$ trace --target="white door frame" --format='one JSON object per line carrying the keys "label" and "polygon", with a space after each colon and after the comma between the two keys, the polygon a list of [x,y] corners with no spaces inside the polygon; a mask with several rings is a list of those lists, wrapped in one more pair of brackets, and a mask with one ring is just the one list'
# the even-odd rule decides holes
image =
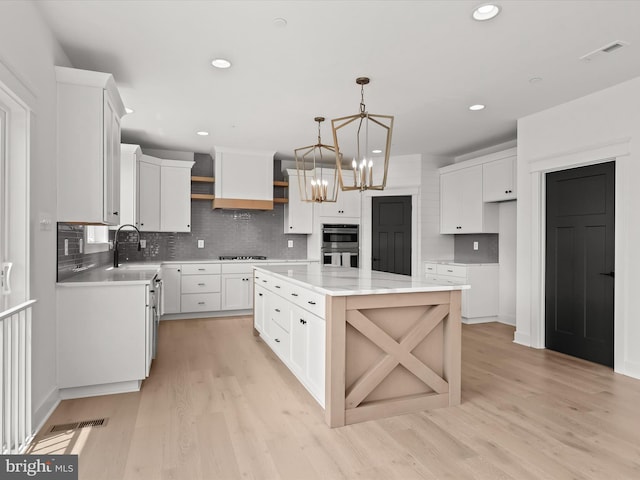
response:
{"label": "white door frame", "polygon": [[529,332],[516,332],[515,341],[537,348],[545,348],[545,256],[546,194],[545,173],[612,161],[616,161],[615,184],[615,244],[614,315],[614,371],[624,373],[623,367],[626,350],[626,319],[635,317],[629,312],[625,312],[622,299],[636,294],[625,290],[632,268],[624,262],[628,249],[634,247],[625,243],[627,225],[623,223],[623,218],[630,218],[626,212],[634,207],[625,203],[624,199],[629,197],[627,192],[637,186],[628,171],[631,149],[631,139],[625,138],[605,144],[533,159],[528,163],[531,192],[531,289],[530,316],[531,320]]}

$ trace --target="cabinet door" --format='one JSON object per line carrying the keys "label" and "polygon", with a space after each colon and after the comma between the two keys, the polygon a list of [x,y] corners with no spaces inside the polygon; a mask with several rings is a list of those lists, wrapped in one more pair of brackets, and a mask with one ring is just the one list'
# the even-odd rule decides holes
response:
{"label": "cabinet door", "polygon": [[251,289],[252,285],[252,278],[250,274],[222,274],[222,310],[235,310],[248,309],[252,307]]}
{"label": "cabinet door", "polygon": [[103,117],[103,166],[104,172],[103,207],[104,209],[103,218],[106,224],[116,225],[120,224],[120,131],[120,121],[107,92],[103,91]]}
{"label": "cabinet door", "polygon": [[511,200],[516,198],[516,157],[514,156],[490,162],[483,164],[483,201],[488,202]]}
{"label": "cabinet door", "polygon": [[166,265],[162,267],[161,274],[162,282],[161,315],[168,314],[181,313],[181,265]]}
{"label": "cabinet door", "polygon": [[160,231],[160,166],[158,165],[141,161],[138,165],[138,209],[139,229],[142,231]]}
{"label": "cabinet door", "polygon": [[265,310],[265,304],[267,293],[266,289],[259,285],[255,285],[254,304],[254,328],[262,333],[264,332]]}
{"label": "cabinet door", "polygon": [[307,334],[307,354],[306,377],[307,386],[311,392],[324,408],[325,402],[325,382],[326,324],[325,320],[317,316],[310,314],[305,315]]}
{"label": "cabinet door", "polygon": [[146,302],[145,313],[145,327],[146,331],[145,354],[145,365],[146,377],[149,376],[153,355],[154,330],[153,319],[153,314],[150,295],[150,288],[147,284],[145,287],[145,298]]}
{"label": "cabinet door", "polygon": [[361,211],[361,203],[360,192],[356,191],[339,191],[337,200],[335,203],[325,202],[320,205],[320,217],[334,217],[338,218],[342,217],[347,218],[351,221],[354,219],[360,219]]}
{"label": "cabinet door", "polygon": [[139,228],[137,197],[138,186],[137,182],[139,157],[141,153],[140,147],[136,145],[124,144],[120,144],[120,224],[132,224]]}
{"label": "cabinet door", "polygon": [[160,198],[160,227],[161,231],[170,232],[190,232],[191,214],[191,168],[168,166],[161,166]]}
{"label": "cabinet door", "polygon": [[289,184],[288,191],[288,203],[284,204],[284,234],[312,234],[313,224],[313,203],[303,201],[301,198],[299,184],[297,175],[290,175],[288,179]]}
{"label": "cabinet door", "polygon": [[482,164],[441,175],[441,233],[479,233],[483,231],[483,220],[484,208],[482,194]]}
{"label": "cabinet door", "polygon": [[292,370],[296,375],[304,380],[307,373],[308,341],[308,323],[306,319],[307,313],[303,310],[292,305],[290,309],[291,325],[290,339],[291,343],[291,356],[290,361]]}

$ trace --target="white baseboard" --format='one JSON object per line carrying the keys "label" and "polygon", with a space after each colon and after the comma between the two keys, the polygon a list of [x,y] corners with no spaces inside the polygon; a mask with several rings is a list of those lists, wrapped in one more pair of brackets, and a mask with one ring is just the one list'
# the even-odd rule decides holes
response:
{"label": "white baseboard", "polygon": [[613,370],[617,373],[625,375],[633,378],[640,379],[640,364],[632,362],[623,362],[623,365],[619,367],[618,366]]}
{"label": "white baseboard", "polygon": [[488,316],[486,317],[480,317],[470,318],[462,317],[461,320],[463,324],[469,324],[467,325],[486,323],[494,322],[498,321],[498,317],[494,316]]}
{"label": "white baseboard", "polygon": [[61,401],[58,388],[53,388],[33,413],[32,424],[35,425],[34,433],[37,433],[46,423]]}
{"label": "white baseboard", "polygon": [[59,394],[61,399],[71,399],[88,397],[112,394],[127,393],[139,391],[142,382],[137,380],[130,381],[80,387],[59,389]]}
{"label": "white baseboard", "polygon": [[162,315],[160,321],[171,320],[198,319],[207,318],[216,318],[223,317],[242,316],[253,315],[253,309],[248,309],[244,310],[221,311],[207,312],[196,312],[190,313],[168,314]]}
{"label": "white baseboard", "polygon": [[525,334],[516,330],[515,334],[514,335],[514,343],[526,346],[531,347],[531,341],[530,336],[529,334]]}
{"label": "white baseboard", "polygon": [[496,320],[497,322],[516,327],[516,320],[515,316],[501,315],[499,315]]}

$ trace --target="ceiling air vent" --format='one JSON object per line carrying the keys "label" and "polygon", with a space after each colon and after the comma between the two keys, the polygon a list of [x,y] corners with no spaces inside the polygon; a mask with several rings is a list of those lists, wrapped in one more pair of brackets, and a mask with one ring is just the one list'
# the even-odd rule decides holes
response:
{"label": "ceiling air vent", "polygon": [[611,53],[625,46],[629,46],[629,43],[625,41],[619,40],[610,43],[603,46],[580,57],[580,60],[586,61],[590,61],[594,58],[602,54],[607,53]]}

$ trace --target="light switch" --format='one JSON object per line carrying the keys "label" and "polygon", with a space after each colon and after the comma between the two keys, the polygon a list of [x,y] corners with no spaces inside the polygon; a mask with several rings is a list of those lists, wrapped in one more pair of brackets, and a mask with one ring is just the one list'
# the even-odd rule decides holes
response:
{"label": "light switch", "polygon": [[201,249],[204,248],[205,244],[204,240],[200,239],[197,242],[197,248]]}
{"label": "light switch", "polygon": [[288,240],[288,248],[293,248],[293,240]]}
{"label": "light switch", "polygon": [[473,250],[476,251],[478,250],[479,246],[478,242],[476,241],[474,241],[473,244]]}

